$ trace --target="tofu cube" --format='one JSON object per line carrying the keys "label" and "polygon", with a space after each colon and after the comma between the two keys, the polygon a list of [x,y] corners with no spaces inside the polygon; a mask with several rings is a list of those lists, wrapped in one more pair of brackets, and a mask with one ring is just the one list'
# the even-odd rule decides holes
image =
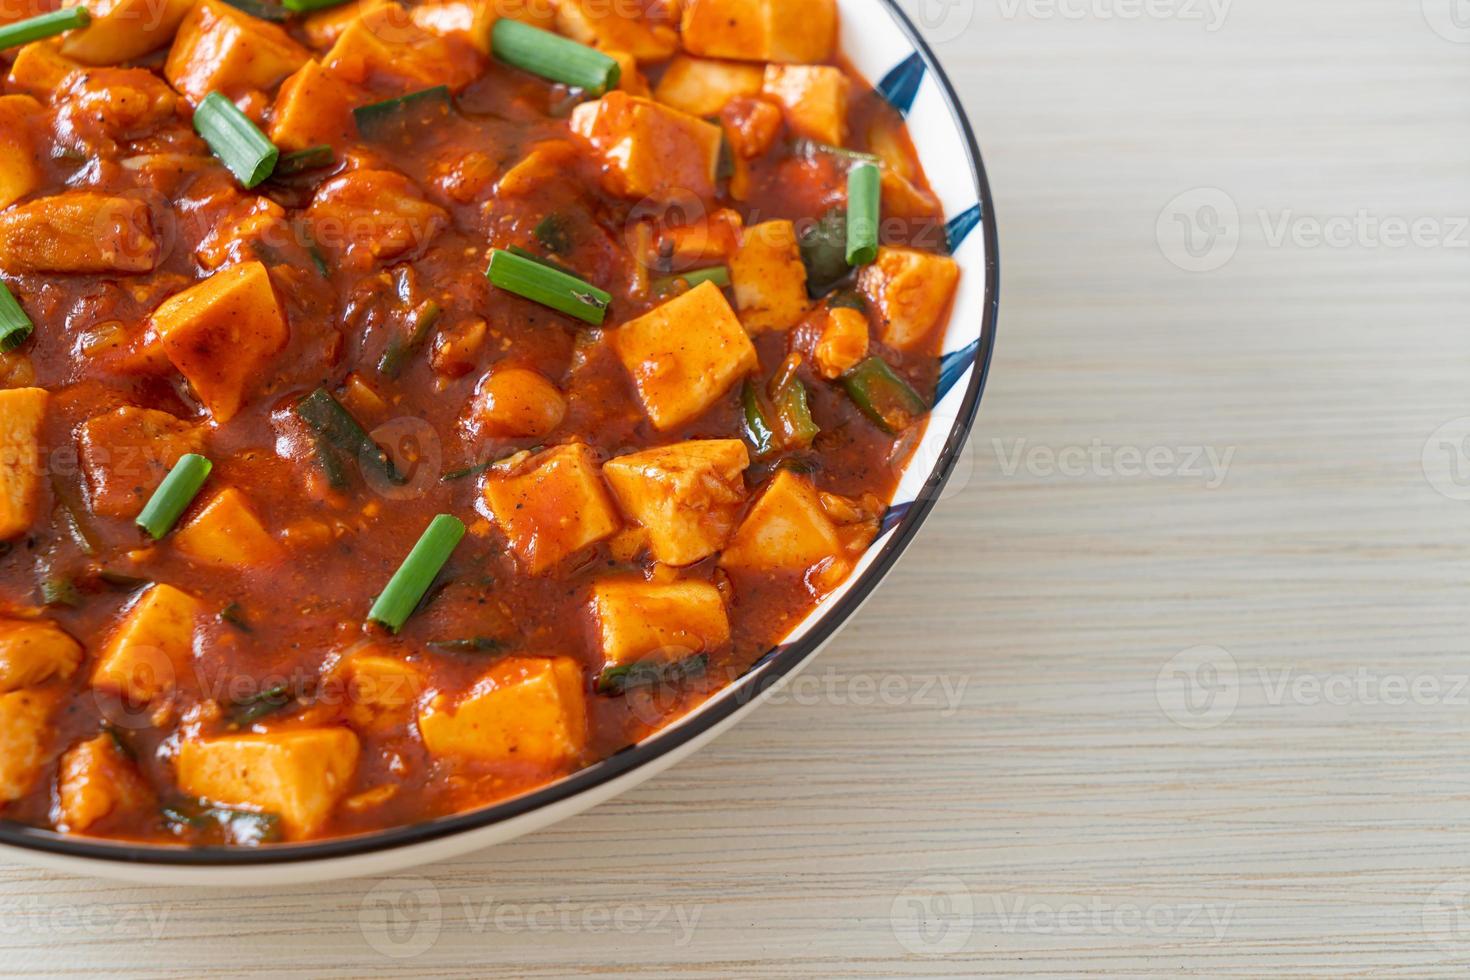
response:
{"label": "tofu cube", "polygon": [[171,540],[177,549],[192,558],[205,563],[242,570],[249,567],[264,565],[281,559],[285,553],[281,545],[263,526],[244,494],[234,487],[226,487],[211,498],[198,513],[175,531]]}
{"label": "tofu cube", "polygon": [[627,52],[639,63],[668,60],[678,49],[678,34],[672,27],[651,23],[640,17],[604,0],[555,0],[556,30],[578,42],[595,48]]}
{"label": "tofu cube", "polygon": [[254,261],[232,266],[169,298],[155,310],[150,320],[166,357],[188,382],[217,425],[226,422],[238,412],[250,390],[264,380],[269,360],[285,346],[289,330],[265,266]]}
{"label": "tofu cube", "polygon": [[780,103],[783,108],[787,124],[792,133],[835,146],[842,146],[847,136],[847,113],[850,81],[841,69],[826,65],[770,65],[766,68],[762,93]]}
{"label": "tofu cube", "polygon": [[378,260],[389,260],[427,243],[449,223],[449,216],[443,209],[427,201],[418,186],[402,173],[382,170],[355,170],[327,181],[320,187],[307,211],[313,237],[318,244],[340,258],[358,259],[363,266]]}
{"label": "tofu cube", "polygon": [[720,288],[707,281],[610,332],[612,345],[633,380],[644,408],[656,428],[667,431],[699,417],[727,392],[735,382],[758,368],[757,352]]}
{"label": "tofu cube", "polygon": [[678,581],[665,585],[631,579],[600,582],[595,586],[591,605],[605,668],[643,661],[673,662],[717,650],[729,642],[731,630],[722,595],[714,585],[701,581]]}
{"label": "tofu cube", "polygon": [[87,490],[90,509],[99,516],[129,518],[137,516],[167,474],[184,454],[203,452],[204,431],[164,411],[125,406],[105,414],[90,418],[78,428],[79,461]]}
{"label": "tofu cube", "polygon": [[39,685],[53,678],[69,678],[79,666],[83,653],[81,645],[50,620],[30,620],[0,619],[0,692],[9,692]]}
{"label": "tofu cube", "polygon": [[113,813],[123,813],[152,807],[156,801],[154,793],[133,762],[122,753],[111,735],[104,733],[70,748],[60,759],[57,793],[61,818],[57,827],[65,832],[80,833]]}
{"label": "tofu cube", "polygon": [[369,649],[346,656],[332,670],[329,678],[342,686],[347,719],[356,728],[362,731],[380,730],[405,721],[411,714],[411,709],[426,691],[427,681],[424,672],[412,663],[386,653],[376,653]]}
{"label": "tofu cube", "polygon": [[662,564],[681,566],[700,561],[723,547],[734,528],[746,496],[743,473],[750,463],[747,448],[742,440],[695,440],[633,453],[612,460],[603,466],[603,473],[624,511],[647,529],[653,555]]}
{"label": "tofu cube", "polygon": [[329,73],[316,60],[310,60],[283,82],[275,99],[268,136],[284,152],[296,151],[323,144],[340,145],[351,138],[355,130],[351,115],[352,93],[344,83]]}
{"label": "tofu cube", "polygon": [[32,128],[42,117],[43,109],[35,99],[24,95],[7,95],[0,98],[0,208],[6,208],[41,185],[41,171],[35,154],[36,144]]}
{"label": "tofu cube", "polygon": [[877,313],[880,323],[879,336],[884,344],[900,350],[912,349],[924,342],[939,323],[950,306],[959,276],[959,265],[951,257],[904,248],[883,246],[879,248],[875,262],[861,270],[858,279],[859,287]]}
{"label": "tofu cube", "polygon": [[479,75],[484,58],[474,45],[458,37],[448,37],[427,31],[415,24],[408,11],[396,3],[374,6],[348,25],[322,59],[325,70],[349,85],[369,87],[379,93],[401,95],[442,84],[454,91],[461,90]]}
{"label": "tofu cube", "polygon": [[443,694],[435,696],[419,713],[418,726],[425,746],[431,755],[489,762],[518,763],[542,768],[562,768],[577,761],[587,748],[588,726],[585,684],[580,666],[570,657],[512,657],[495,664],[469,691],[457,700]]}
{"label": "tofu cube", "polygon": [[806,286],[806,268],[802,260],[794,223],[788,220],[774,220],[752,226],[744,231],[739,249],[729,263],[731,279],[740,320],[750,333],[790,329],[805,316],[810,304]]}
{"label": "tofu cube", "polygon": [[189,668],[192,656],[195,627],[204,612],[204,606],[192,596],[170,585],[158,583],[147,590],[133,605],[103,647],[91,677],[92,687],[121,695],[133,704],[146,704],[174,690]]}
{"label": "tofu cube", "polygon": [[680,35],[684,48],[690,53],[707,57],[788,63],[821,62],[830,58],[835,43],[837,22],[836,0],[804,0],[798,3],[787,0],[684,0]]}
{"label": "tofu cube", "polygon": [[0,266],[11,272],[107,273],[112,272],[134,273],[152,271],[160,252],[154,234],[147,203],[136,198],[111,196],[90,191],[70,191],[12,206],[0,215]]}
{"label": "tofu cube", "polygon": [[571,130],[590,142],[604,163],[603,183],[609,192],[631,198],[652,198],[661,202],[714,195],[721,139],[721,127],[652,100],[614,90],[595,102],[581,104],[572,112]]}
{"label": "tofu cube", "polygon": [[359,738],[349,729],[336,727],[233,736],[182,742],[175,762],[179,789],[214,804],[280,816],[284,835],[292,840],[311,836],[324,826],[338,802],[350,787],[358,765],[360,750]]}
{"label": "tofu cube", "polygon": [[92,18],[87,27],[67,32],[62,38],[60,50],[63,55],[87,65],[100,66],[118,64],[136,59],[170,43],[183,20],[194,4],[194,0],[90,0],[85,4]]}
{"label": "tofu cube", "polygon": [[40,99],[49,99],[71,73],[84,67],[78,62],[63,56],[59,51],[60,39],[47,39],[26,44],[19,50],[12,64],[8,80],[13,87],[27,92]]}
{"label": "tofu cube", "polygon": [[41,477],[41,436],[49,402],[49,392],[40,388],[14,388],[0,391],[0,541],[12,538],[27,531],[35,521]]}
{"label": "tofu cube", "polygon": [[309,59],[311,54],[279,26],[251,16],[221,0],[199,0],[182,20],[164,68],[164,75],[172,86],[196,104],[212,91],[218,91],[234,100],[253,91],[269,90],[298,69]]}
{"label": "tofu cube", "polygon": [[548,30],[555,29],[557,13],[554,5],[546,0],[437,0],[412,7],[409,13],[414,23],[428,32],[446,37],[457,36],[488,56],[491,48],[491,31],[497,19],[504,17]]}
{"label": "tofu cube", "polygon": [[749,64],[679,55],[670,62],[654,91],[656,100],[688,114],[700,117],[715,116],[733,98],[753,96],[761,91],[764,75],[759,66]]}
{"label": "tofu cube", "polygon": [[60,700],[61,692],[55,689],[27,689],[0,695],[0,803],[16,800],[26,795],[37,780],[48,757],[51,718]]}
{"label": "tofu cube", "polygon": [[866,314],[862,311],[846,307],[835,307],[826,312],[822,331],[813,349],[813,357],[820,375],[830,380],[835,380],[857,365],[866,357],[869,347],[869,326]]}
{"label": "tofu cube", "polygon": [[793,573],[808,577],[815,569],[825,580],[836,573],[828,569],[846,568],[842,544],[833,521],[828,517],[812,484],[806,479],[787,470],[779,470],[768,487],[752,507],[720,559],[720,564],[729,569],[757,573]]}
{"label": "tofu cube", "polygon": [[584,444],[567,444],[542,452],[507,472],[490,471],[485,478],[483,492],[488,509],[509,542],[513,551],[531,575],[545,574],[571,554],[613,535],[622,525],[603,484],[594,451]]}

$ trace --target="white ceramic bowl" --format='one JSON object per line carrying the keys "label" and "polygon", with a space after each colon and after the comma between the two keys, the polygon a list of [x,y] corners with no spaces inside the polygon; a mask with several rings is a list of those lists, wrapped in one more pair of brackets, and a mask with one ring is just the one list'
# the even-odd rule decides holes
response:
{"label": "white ceramic bowl", "polygon": [[683,759],[727,729],[803,668],[851,617],[887,574],[935,503],[959,456],[978,407],[994,342],[998,304],[997,236],[989,190],[975,139],[948,79],[908,18],[889,0],[839,0],[842,49],[856,69],[907,118],[910,133],[931,185],[943,205],[950,248],[963,270],[945,339],[938,398],[924,437],[902,479],[879,535],[848,580],[737,681],[685,717],[637,745],[526,795],[470,812],[357,837],[254,849],[194,848],[126,845],[0,822],[0,856],[63,871],[141,882],[233,886],[283,884],[387,873],[473,851],[552,824],[621,793]]}

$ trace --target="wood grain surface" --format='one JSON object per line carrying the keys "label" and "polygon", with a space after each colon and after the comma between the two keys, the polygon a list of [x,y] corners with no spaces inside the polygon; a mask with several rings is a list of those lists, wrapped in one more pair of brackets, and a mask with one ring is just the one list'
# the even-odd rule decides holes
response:
{"label": "wood grain surface", "polygon": [[1470,274],[1470,10],[1437,0],[960,0],[915,2],[974,119],[998,200],[1004,277],[999,348],[976,434],[954,488],[890,581],[793,690],[698,756],[630,794],[545,832],[410,876],[267,892],[128,887],[0,866],[0,972],[11,975],[552,977],[650,972],[670,976],[1464,976],[1470,968],[1470,636]]}

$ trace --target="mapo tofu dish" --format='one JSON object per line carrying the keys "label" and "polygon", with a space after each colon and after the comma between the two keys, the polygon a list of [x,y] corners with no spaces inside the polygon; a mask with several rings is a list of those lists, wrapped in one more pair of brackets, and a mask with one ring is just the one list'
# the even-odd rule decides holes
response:
{"label": "mapo tofu dish", "polygon": [[874,539],[935,398],[941,338],[959,273],[946,248],[941,214],[898,115],[837,51],[835,0],[389,0],[91,0],[58,9],[42,0],[0,29],[0,710],[0,819],[66,833],[138,842],[247,846],[337,837],[419,822],[519,795],[640,741],[740,676],[845,579]]}

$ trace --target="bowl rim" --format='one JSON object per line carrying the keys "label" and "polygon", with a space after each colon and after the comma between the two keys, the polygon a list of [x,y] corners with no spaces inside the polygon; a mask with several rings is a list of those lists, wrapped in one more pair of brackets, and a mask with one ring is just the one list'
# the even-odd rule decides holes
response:
{"label": "bowl rim", "polygon": [[296,864],[380,854],[484,829],[576,797],[656,761],[705,734],[798,669],[841,629],[892,569],[934,507],[953,472],[974,423],[992,359],[999,308],[999,242],[991,190],[974,131],[955,90],[933,51],[896,0],[877,0],[893,18],[939,86],[946,107],[963,138],[979,205],[985,252],[985,279],[981,331],[972,375],[944,445],[922,489],[878,556],[808,633],[759,659],[717,698],[694,710],[686,722],[674,725],[539,789],[481,808],[408,825],[341,838],[260,848],[198,847],[129,843],[74,837],[43,828],[0,821],[0,846],[93,861],[168,867],[239,867]]}

